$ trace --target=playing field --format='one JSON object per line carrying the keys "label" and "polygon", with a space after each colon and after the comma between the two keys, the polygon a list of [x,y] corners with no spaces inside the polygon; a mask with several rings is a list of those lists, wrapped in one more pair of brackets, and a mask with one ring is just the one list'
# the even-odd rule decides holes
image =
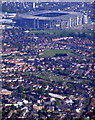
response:
{"label": "playing field", "polygon": [[51,34],[52,36],[53,32],[54,31],[50,31],[40,30],[31,30],[31,33],[39,34],[43,33],[44,34]]}
{"label": "playing field", "polygon": [[67,53],[68,55],[71,54],[71,50],[50,50],[46,51],[43,55],[43,57],[55,56],[57,54],[63,54]]}

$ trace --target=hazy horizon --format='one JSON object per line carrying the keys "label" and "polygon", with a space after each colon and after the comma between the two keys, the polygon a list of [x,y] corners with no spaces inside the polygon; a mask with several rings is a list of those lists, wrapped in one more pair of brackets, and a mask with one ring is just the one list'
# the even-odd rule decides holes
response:
{"label": "hazy horizon", "polygon": [[1,1],[10,2],[94,2],[94,0],[3,0]]}

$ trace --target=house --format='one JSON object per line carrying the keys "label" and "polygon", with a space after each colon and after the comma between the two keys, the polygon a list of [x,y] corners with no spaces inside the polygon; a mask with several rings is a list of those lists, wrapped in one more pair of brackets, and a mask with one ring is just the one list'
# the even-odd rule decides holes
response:
{"label": "house", "polygon": [[11,95],[12,93],[12,91],[8,91],[7,89],[2,89],[0,93],[2,95]]}

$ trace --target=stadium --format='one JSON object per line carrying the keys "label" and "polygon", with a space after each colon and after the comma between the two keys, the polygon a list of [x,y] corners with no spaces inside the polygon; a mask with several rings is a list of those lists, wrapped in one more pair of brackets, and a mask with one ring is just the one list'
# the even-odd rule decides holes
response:
{"label": "stadium", "polygon": [[83,18],[84,20],[84,16],[83,14],[79,12],[75,12],[61,11],[35,11],[37,12],[32,12],[23,14],[19,14],[18,17],[17,21],[16,19],[17,24],[24,27],[25,26],[29,26],[35,29],[60,29],[73,27],[78,25],[82,25],[85,21],[87,21],[86,19],[84,22]]}

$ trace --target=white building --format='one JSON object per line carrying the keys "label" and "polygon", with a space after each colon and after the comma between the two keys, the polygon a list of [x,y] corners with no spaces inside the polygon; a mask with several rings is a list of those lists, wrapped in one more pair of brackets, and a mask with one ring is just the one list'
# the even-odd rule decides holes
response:
{"label": "white building", "polygon": [[36,6],[35,2],[33,2],[33,8],[37,7]]}
{"label": "white building", "polygon": [[83,23],[86,24],[88,23],[87,15],[84,15],[83,18]]}

